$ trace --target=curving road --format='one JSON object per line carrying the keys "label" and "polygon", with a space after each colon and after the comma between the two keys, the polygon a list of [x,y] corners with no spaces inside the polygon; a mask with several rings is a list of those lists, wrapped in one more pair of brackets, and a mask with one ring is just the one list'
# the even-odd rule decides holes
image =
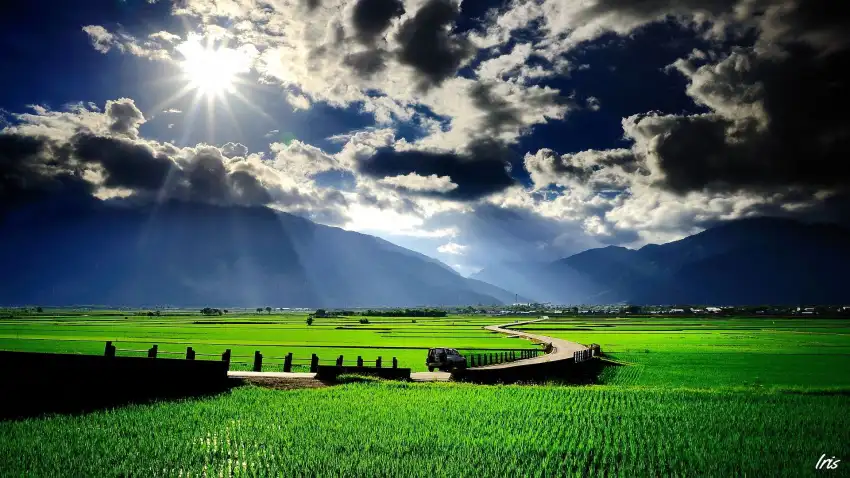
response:
{"label": "curving road", "polygon": [[521,321],[502,325],[486,326],[486,330],[507,334],[513,336],[525,338],[540,343],[551,344],[552,348],[550,353],[530,358],[506,363],[476,367],[473,369],[498,369],[524,367],[530,365],[572,359],[574,352],[588,349],[583,345],[562,339],[556,338],[509,329],[508,328],[542,321],[547,319],[537,319],[528,321]]}

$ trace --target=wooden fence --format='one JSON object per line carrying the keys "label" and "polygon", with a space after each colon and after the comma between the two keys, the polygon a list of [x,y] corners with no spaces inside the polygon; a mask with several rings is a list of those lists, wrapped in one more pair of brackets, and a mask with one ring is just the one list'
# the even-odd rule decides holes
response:
{"label": "wooden fence", "polygon": [[[291,352],[284,356],[266,357],[258,350],[252,355],[233,355],[231,349],[226,349],[220,356],[220,360],[226,363],[229,371],[231,363],[251,365],[251,371],[259,372],[263,370],[264,359],[267,365],[270,360],[277,361],[282,360],[282,372],[292,372],[293,365],[309,367],[310,373],[318,373],[320,365],[320,357],[313,353],[309,359],[296,359]],[[335,367],[355,366],[361,368],[366,367],[399,369],[397,357],[392,357],[389,364],[384,363],[382,356],[378,356],[375,360],[364,360],[362,356],[357,356],[356,361],[350,360],[346,362],[344,356],[341,355],[332,360]],[[107,340],[104,355],[108,357],[115,357],[117,351],[137,353],[146,353],[148,358],[156,358],[161,355],[184,356],[183,352],[166,352],[158,350],[158,345],[154,344],[149,350],[117,349],[112,342]],[[219,357],[219,354],[202,354],[195,351],[190,345],[185,351],[185,360],[195,360],[197,356]],[[252,359],[252,361],[239,361],[233,359]]]}
{"label": "wooden fence", "polygon": [[527,350],[515,350],[499,352],[479,354],[471,354],[467,355],[467,367],[478,367],[512,362],[525,359],[536,357],[543,351],[536,349],[529,349]]}
{"label": "wooden fence", "polygon": [[579,351],[574,352],[573,356],[576,363],[584,362],[600,355],[602,350],[598,344],[590,344],[589,348]]}

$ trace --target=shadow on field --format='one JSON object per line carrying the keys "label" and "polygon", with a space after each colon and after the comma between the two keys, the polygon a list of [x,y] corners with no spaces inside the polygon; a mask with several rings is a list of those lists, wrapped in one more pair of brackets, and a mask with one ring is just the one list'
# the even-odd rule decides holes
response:
{"label": "shadow on field", "polygon": [[2,382],[2,405],[0,409],[0,420],[18,419],[52,413],[70,414],[83,413],[135,403],[209,396],[224,392],[238,384],[227,379],[226,363],[216,362],[128,357],[108,357],[60,354],[47,354],[16,352],[0,352],[0,375]]}
{"label": "shadow on field", "polygon": [[840,389],[788,389],[780,390],[780,392],[784,394],[795,395],[826,396],[850,396],[850,389],[845,389]]}
{"label": "shadow on field", "polygon": [[144,387],[91,380],[82,382],[54,378],[50,381],[3,381],[1,387],[5,390],[0,415],[2,421],[28,418],[51,414],[79,414],[129,405],[149,403],[159,401],[211,397],[227,391],[242,384],[239,380],[230,380],[214,386],[188,387],[184,384],[159,382],[155,387]]}
{"label": "shadow on field", "polygon": [[606,368],[625,366],[618,363],[601,359],[594,359],[579,363],[575,363],[571,361],[545,362],[531,366],[497,369],[470,369],[453,373],[452,378],[458,381],[486,384],[533,384],[538,383],[573,385],[587,385],[599,383],[599,377]]}

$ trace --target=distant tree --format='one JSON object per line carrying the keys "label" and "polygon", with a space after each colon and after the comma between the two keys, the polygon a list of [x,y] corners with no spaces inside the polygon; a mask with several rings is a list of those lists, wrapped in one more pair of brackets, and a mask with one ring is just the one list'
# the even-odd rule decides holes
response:
{"label": "distant tree", "polygon": [[317,309],[314,314],[315,317],[319,318],[323,318],[327,316],[327,313],[325,309]]}
{"label": "distant tree", "polygon": [[306,322],[308,326],[312,325],[313,321],[314,321],[313,317],[308,317],[306,321]]}
{"label": "distant tree", "polygon": [[154,312],[150,311],[148,311],[147,314],[148,317],[152,317],[154,316]]}
{"label": "distant tree", "polygon": [[413,323],[417,323],[417,320],[416,319],[412,319],[411,323],[412,322]]}
{"label": "distant tree", "polygon": [[36,308],[36,312],[38,313],[42,313],[43,312],[43,308],[39,306],[39,307]]}
{"label": "distant tree", "polygon": [[642,312],[642,308],[639,306],[632,305],[625,308],[625,312],[627,312],[631,314],[639,314]]}
{"label": "distant tree", "polygon": [[262,307],[258,307],[256,310],[257,314],[262,313],[263,309]]}
{"label": "distant tree", "polygon": [[161,317],[161,313],[158,309],[156,312],[155,310],[155,316],[159,317],[160,315]]}
{"label": "distant tree", "polygon": [[228,314],[229,312],[229,310],[228,309],[224,309],[223,312],[224,314]]}
{"label": "distant tree", "polygon": [[359,320],[360,324],[369,324],[369,320],[366,318],[362,318]]}
{"label": "distant tree", "polygon": [[224,315],[223,314],[223,311],[219,309],[216,309],[217,314],[220,316]]}
{"label": "distant tree", "polygon": [[265,309],[268,314],[270,314],[272,309],[272,308],[267,306]]}

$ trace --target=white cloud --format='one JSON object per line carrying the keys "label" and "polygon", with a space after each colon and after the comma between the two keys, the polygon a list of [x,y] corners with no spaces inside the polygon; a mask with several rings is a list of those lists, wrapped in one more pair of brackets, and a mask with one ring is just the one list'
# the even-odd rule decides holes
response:
{"label": "white cloud", "polygon": [[435,174],[428,176],[422,176],[415,173],[408,173],[410,174],[383,178],[378,181],[379,183],[393,187],[419,192],[448,192],[455,189],[459,186],[452,182],[450,177],[446,176],[438,176]]}
{"label": "white cloud", "polygon": [[287,143],[273,143],[268,146],[273,154],[272,163],[276,169],[294,178],[307,178],[318,173],[335,169],[339,169],[343,166],[332,156],[327,154],[319,148],[302,142],[298,140],[293,140]]}
{"label": "white cloud", "polygon": [[296,110],[300,109],[305,110],[310,108],[311,104],[310,100],[306,96],[295,94],[291,92],[287,92],[286,95],[287,102]]}
{"label": "white cloud", "polygon": [[124,32],[111,32],[99,25],[87,25],[81,28],[88,35],[93,47],[98,51],[105,54],[114,48],[121,53],[126,53],[136,56],[156,60],[170,61],[172,57],[173,43],[176,36],[164,31],[151,34],[147,40],[141,40]]}
{"label": "white cloud", "polygon": [[437,251],[445,254],[456,255],[464,255],[469,247],[470,246],[454,243],[455,242],[451,242],[438,246]]}

